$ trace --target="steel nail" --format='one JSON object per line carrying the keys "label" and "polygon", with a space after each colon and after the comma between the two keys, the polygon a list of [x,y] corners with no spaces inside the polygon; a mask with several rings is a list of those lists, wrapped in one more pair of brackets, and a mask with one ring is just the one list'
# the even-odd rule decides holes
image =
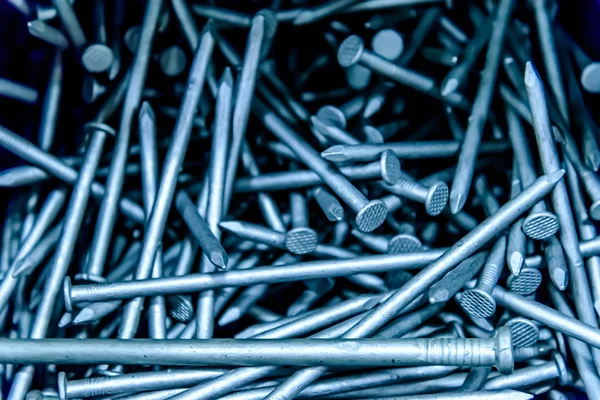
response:
{"label": "steel nail", "polygon": [[510,19],[513,7],[513,0],[504,0],[499,3],[495,16],[484,68],[481,75],[481,79],[471,112],[468,126],[465,135],[465,139],[460,153],[456,170],[450,193],[450,203],[451,211],[455,214],[461,210],[466,202],[478,154],[484,127],[488,117],[488,113],[495,86],[500,60],[502,53],[506,28]]}

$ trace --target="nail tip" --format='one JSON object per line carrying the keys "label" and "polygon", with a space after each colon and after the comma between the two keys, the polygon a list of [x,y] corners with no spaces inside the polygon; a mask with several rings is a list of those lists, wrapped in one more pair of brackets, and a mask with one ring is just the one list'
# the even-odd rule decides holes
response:
{"label": "nail tip", "polygon": [[466,198],[462,195],[457,193],[452,193],[451,191],[450,198],[450,209],[452,213],[453,214],[457,214],[461,211],[464,206],[466,202]]}
{"label": "nail tip", "polygon": [[148,101],[144,101],[141,106],[140,109],[140,119],[148,118],[149,119],[153,121],[155,120],[155,114],[151,106]]}

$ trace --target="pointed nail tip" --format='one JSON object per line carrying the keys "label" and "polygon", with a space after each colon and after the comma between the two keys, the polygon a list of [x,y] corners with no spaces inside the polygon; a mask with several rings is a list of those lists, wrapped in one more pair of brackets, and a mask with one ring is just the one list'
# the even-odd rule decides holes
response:
{"label": "pointed nail tip", "polygon": [[461,211],[465,204],[466,200],[465,196],[462,195],[458,193],[452,193],[451,191],[449,203],[450,203],[450,209],[452,214],[457,214]]}
{"label": "pointed nail tip", "polygon": [[511,272],[514,276],[518,276],[522,267],[524,260],[524,259],[523,255],[518,252],[513,252],[510,257],[508,262]]}
{"label": "pointed nail tip", "polygon": [[18,261],[14,271],[13,270],[12,277],[14,278],[18,278],[27,275],[30,269],[30,266],[23,260],[19,261]]}
{"label": "pointed nail tip", "polygon": [[233,86],[233,76],[230,67],[226,67],[222,77],[221,82],[223,84],[225,84],[231,87]]}
{"label": "pointed nail tip", "polygon": [[557,183],[558,182],[562,179],[565,174],[565,170],[563,169],[561,169],[546,175],[549,182],[553,183]]}
{"label": "pointed nail tip", "polygon": [[93,321],[95,319],[95,315],[94,311],[88,308],[83,308],[75,317],[72,321],[72,325],[82,324],[85,323]]}
{"label": "pointed nail tip", "polygon": [[221,251],[213,251],[210,256],[211,262],[219,268],[222,269],[226,269],[227,267],[228,260],[228,256]]}
{"label": "pointed nail tip", "polygon": [[458,81],[454,78],[450,78],[452,79],[445,80],[442,84],[441,91],[442,96],[447,96],[453,93],[456,89],[458,85]]}
{"label": "pointed nail tip", "polygon": [[526,86],[531,87],[537,83],[539,79],[539,78],[535,69],[530,61],[529,60],[526,64],[525,69],[524,82]]}
{"label": "pointed nail tip", "polygon": [[240,318],[241,314],[239,310],[236,308],[232,308],[225,311],[225,312],[219,320],[218,323],[219,326],[225,326],[231,323],[236,321]]}
{"label": "pointed nail tip", "polygon": [[298,25],[310,23],[312,20],[312,13],[309,11],[302,11],[301,13],[296,16],[292,22],[292,24],[296,26]]}
{"label": "pointed nail tip", "polygon": [[144,101],[141,106],[140,109],[140,118],[148,117],[151,121],[155,119],[155,115],[153,110],[151,106],[148,101]]}

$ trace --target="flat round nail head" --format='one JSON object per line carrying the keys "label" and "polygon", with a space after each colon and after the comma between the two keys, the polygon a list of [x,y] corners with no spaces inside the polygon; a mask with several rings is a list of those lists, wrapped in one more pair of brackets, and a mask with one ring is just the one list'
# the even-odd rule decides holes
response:
{"label": "flat round nail head", "polygon": [[176,320],[183,323],[187,323],[191,321],[194,317],[194,308],[192,302],[191,296],[187,295],[172,295],[166,297],[166,302],[168,313]]}
{"label": "flat round nail head", "polygon": [[379,200],[372,200],[357,213],[355,220],[358,230],[367,233],[373,231],[383,224],[387,215],[387,207],[383,201]]}
{"label": "flat round nail head", "polygon": [[353,35],[344,40],[341,44],[338,50],[338,61],[341,66],[345,68],[349,67],[355,64],[359,61],[362,54],[364,50],[364,42],[359,36]]}
{"label": "flat round nail head", "polygon": [[494,314],[496,307],[496,302],[492,295],[480,289],[475,288],[466,290],[460,295],[460,304],[465,311],[471,316],[479,318],[488,318]]}
{"label": "flat round nail head", "polygon": [[174,77],[180,75],[185,69],[187,61],[187,57],[184,51],[178,46],[172,46],[162,52],[160,56],[160,64],[162,72],[166,75],[170,77]]}
{"label": "flat round nail head", "polygon": [[422,248],[422,244],[420,240],[416,237],[412,235],[408,234],[398,234],[390,239],[388,243],[387,252],[389,254],[396,254],[413,252],[417,251]]}
{"label": "flat round nail head", "polygon": [[523,268],[518,276],[511,275],[507,280],[507,285],[511,291],[522,296],[530,295],[535,292],[540,285],[542,281],[542,275],[540,271],[536,269],[530,268]]}
{"label": "flat round nail head", "polygon": [[528,215],[523,222],[523,232],[530,238],[536,240],[543,240],[549,238],[557,232],[559,228],[559,222],[557,217],[553,213],[544,211],[545,212],[535,212]]}
{"label": "flat round nail head", "polygon": [[528,347],[533,345],[539,340],[539,329],[535,323],[528,319],[521,317],[513,318],[506,322],[505,326],[506,326],[511,330],[513,345],[516,347]]}
{"label": "flat round nail head", "polygon": [[600,62],[593,62],[586,66],[581,73],[580,78],[581,84],[585,90],[591,93],[600,93]]}
{"label": "flat round nail head", "polygon": [[404,46],[404,42],[401,35],[393,29],[382,29],[373,36],[371,43],[371,47],[375,53],[391,61],[396,60],[402,53]]}
{"label": "flat round nail head", "polygon": [[346,127],[347,121],[343,112],[339,108],[327,105],[322,107],[317,111],[316,115],[319,120],[328,125],[337,127],[341,129],[345,129]]}
{"label": "flat round nail head", "polygon": [[431,186],[429,190],[426,198],[425,203],[426,212],[431,216],[436,216],[440,214],[445,208],[448,202],[449,194],[449,189],[447,185],[442,182],[438,182]]}
{"label": "flat round nail head", "polygon": [[307,228],[296,228],[291,230],[286,234],[285,243],[286,248],[293,254],[305,254],[313,252],[316,248],[318,243],[318,238],[316,233],[313,229]]}
{"label": "flat round nail head", "polygon": [[114,58],[112,50],[104,44],[91,44],[82,52],[81,60],[84,67],[89,73],[99,73],[107,71],[110,67]]}
{"label": "flat round nail head", "polygon": [[387,184],[392,185],[396,184],[401,178],[401,165],[399,160],[393,152],[388,150],[382,153],[380,160],[382,178]]}

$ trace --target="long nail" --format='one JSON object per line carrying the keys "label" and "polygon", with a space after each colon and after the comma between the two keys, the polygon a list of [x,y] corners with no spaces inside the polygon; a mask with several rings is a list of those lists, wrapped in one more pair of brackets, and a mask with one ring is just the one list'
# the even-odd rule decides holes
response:
{"label": "long nail", "polygon": [[[460,141],[418,141],[414,142],[406,141],[408,142],[389,143],[378,145],[369,145],[365,144],[355,145],[338,145],[330,147],[321,153],[322,157],[328,160],[336,162],[353,161],[372,161],[378,158],[383,151],[390,150],[395,153],[398,158],[405,159],[440,158],[451,157],[459,153],[461,146]],[[488,154],[507,151],[508,144],[500,142],[498,143],[483,143],[481,150],[481,154]]]}
{"label": "long nail", "polygon": [[110,170],[106,183],[106,193],[101,204],[87,265],[87,273],[91,275],[102,276],[108,248],[116,219],[117,205],[123,188],[124,178],[124,170],[127,159],[127,154],[130,140],[132,123],[140,103],[141,95],[145,82],[154,35],[162,2],[162,0],[154,0],[146,4],[143,24],[138,47],[131,70],[131,74],[127,85],[121,120],[111,162]]}
{"label": "long nail", "polygon": [[261,56],[261,49],[264,41],[268,39],[269,32],[268,27],[273,24],[274,17],[270,11],[263,10],[255,16],[249,33],[240,77],[233,112],[232,129],[229,155],[226,173],[225,193],[224,198],[225,210],[229,209],[229,204],[231,199],[239,158],[242,142],[245,135],[249,116],[252,103],[252,99],[258,75],[259,64]]}
{"label": "long nail", "polygon": [[513,6],[512,0],[504,0],[499,3],[494,22],[484,68],[481,75],[481,79],[471,112],[469,124],[465,133],[465,138],[458,162],[450,194],[450,205],[452,213],[456,214],[463,208],[466,202],[478,154],[484,127],[488,116],[489,108],[494,90],[503,47],[506,28],[512,12]]}

